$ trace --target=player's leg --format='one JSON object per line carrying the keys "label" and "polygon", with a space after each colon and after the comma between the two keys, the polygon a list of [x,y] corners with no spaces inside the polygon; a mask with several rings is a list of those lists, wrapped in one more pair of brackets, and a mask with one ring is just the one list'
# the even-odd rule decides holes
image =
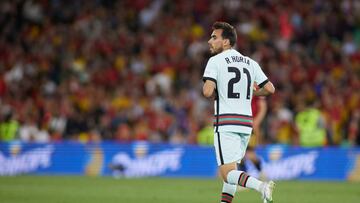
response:
{"label": "player's leg", "polygon": [[245,152],[249,139],[249,135],[237,134],[226,132],[221,132],[214,136],[218,138],[214,142],[220,174],[223,180],[228,183],[232,185],[239,185],[243,187],[254,189],[262,194],[264,199],[268,202],[272,202],[272,191],[274,187],[274,183],[272,182],[266,183],[248,175],[246,172],[237,170],[237,164],[244,156]]}
{"label": "player's leg", "polygon": [[223,185],[221,199],[221,203],[231,203],[236,191],[237,187],[236,185],[231,184],[224,182],[223,181]]}
{"label": "player's leg", "polygon": [[[264,181],[265,180],[267,180],[267,177],[264,171],[263,170],[263,161],[261,157],[262,156],[257,155],[255,150],[253,147],[249,146],[248,147],[246,151],[245,159],[249,165],[250,162],[255,168],[251,170],[253,170],[256,169],[258,174],[252,174],[257,178]],[[238,170],[246,171],[247,173],[247,167],[244,161],[242,161],[241,164],[238,165]],[[254,170],[253,172],[255,172]]]}
{"label": "player's leg", "polygon": [[[221,203],[231,203],[235,195],[236,189],[237,189],[237,185],[226,183],[228,182],[223,182],[223,186],[221,196]],[[221,161],[219,155],[220,155],[219,153],[221,149],[220,149],[218,144],[216,143],[219,143],[218,137],[216,132],[214,138],[214,144],[216,153],[216,157],[218,161],[218,163],[219,165]]]}
{"label": "player's leg", "polygon": [[262,170],[261,161],[259,157],[257,155],[254,148],[249,146],[247,149],[246,154],[246,158],[250,160],[254,165],[258,171],[261,171]]}
{"label": "player's leg", "polygon": [[249,141],[248,146],[246,150],[246,156],[245,154],[246,159],[250,160],[254,165],[259,172],[263,171],[262,170],[262,167],[260,158],[258,156],[255,151],[255,147],[260,143],[261,133],[261,131],[259,127],[256,127],[254,126],[252,135],[251,136]]}
{"label": "player's leg", "polygon": [[234,162],[233,163],[225,164],[220,166],[220,174],[224,181],[232,185],[240,185],[240,186],[248,188],[253,189],[261,193],[262,197],[265,201],[266,202],[272,202],[272,193],[275,185],[273,181],[267,182],[263,182],[253,177],[248,175],[246,172],[237,170],[237,164],[238,163]]}
{"label": "player's leg", "polygon": [[248,172],[248,166],[246,162],[251,162],[257,171],[260,173],[262,172],[262,164],[260,159],[257,155],[254,149],[249,147],[246,151],[245,157],[243,158],[241,162],[237,164],[237,170]]}

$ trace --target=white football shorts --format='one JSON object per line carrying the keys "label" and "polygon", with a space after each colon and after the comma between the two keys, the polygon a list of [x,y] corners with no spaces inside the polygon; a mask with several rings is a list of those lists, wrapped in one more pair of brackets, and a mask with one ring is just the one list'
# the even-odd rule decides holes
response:
{"label": "white football shorts", "polygon": [[244,156],[249,142],[250,136],[249,134],[240,133],[232,132],[215,132],[214,137],[214,144],[218,166],[234,162],[240,163]]}

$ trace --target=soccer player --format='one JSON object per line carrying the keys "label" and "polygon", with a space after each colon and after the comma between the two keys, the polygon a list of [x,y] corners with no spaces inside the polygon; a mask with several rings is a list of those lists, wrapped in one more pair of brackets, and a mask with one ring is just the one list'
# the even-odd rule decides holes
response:
{"label": "soccer player", "polygon": [[[262,196],[263,202],[272,202],[272,194],[274,187],[274,182],[263,182],[255,178],[250,176],[243,171],[237,170],[237,165],[244,156],[252,130],[252,115],[251,104],[252,96],[266,96],[274,93],[275,89],[273,85],[268,79],[257,62],[248,57],[241,54],[233,48],[237,40],[236,30],[229,24],[225,22],[214,22],[212,29],[212,33],[209,41],[210,51],[213,56],[209,60],[206,66],[203,77],[204,82],[203,89],[204,96],[208,98],[215,98],[214,139],[215,151],[220,174],[224,182],[223,185],[221,202],[226,203],[231,203],[238,185],[258,191]],[[255,91],[253,89],[254,82],[258,83],[259,89]]]}

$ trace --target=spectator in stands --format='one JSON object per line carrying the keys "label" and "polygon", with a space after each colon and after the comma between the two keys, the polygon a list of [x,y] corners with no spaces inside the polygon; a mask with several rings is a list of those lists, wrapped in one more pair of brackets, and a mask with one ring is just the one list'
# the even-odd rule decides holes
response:
{"label": "spectator in stands", "polygon": [[299,111],[295,117],[295,121],[299,139],[298,143],[302,146],[307,147],[316,147],[325,146],[327,143],[325,124],[325,121],[321,111],[316,107],[314,101],[309,101],[306,107],[300,102],[298,109]]}

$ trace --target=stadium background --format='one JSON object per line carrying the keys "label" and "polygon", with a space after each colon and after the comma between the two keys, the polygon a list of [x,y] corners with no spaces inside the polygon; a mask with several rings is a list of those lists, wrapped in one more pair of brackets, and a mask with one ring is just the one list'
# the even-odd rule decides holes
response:
{"label": "stadium background", "polygon": [[[217,1],[211,0],[177,1],[163,0],[122,0],[36,1],[0,1],[0,176],[13,176],[23,174],[36,175],[32,180],[25,177],[0,178],[0,194],[9,202],[21,202],[13,199],[19,191],[8,192],[12,179],[15,188],[39,181],[45,181],[39,175],[75,175],[110,176],[112,172],[109,167],[117,154],[121,161],[133,164],[133,171],[140,170],[136,173],[120,174],[127,177],[151,176],[193,178],[203,177],[212,179],[216,177],[216,167],[211,144],[212,104],[201,95],[202,74],[209,55],[207,43],[213,22],[219,20],[226,21],[236,26],[238,34],[237,50],[257,60],[277,89],[276,94],[267,99],[268,111],[261,128],[264,136],[256,151],[265,159],[269,175],[275,170],[285,172],[274,178],[281,180],[310,180],[315,185],[322,184],[314,181],[325,180],[340,181],[333,186],[344,184],[344,193],[353,191],[351,198],[359,199],[359,187],[349,182],[360,180],[360,48],[360,2],[355,0],[334,1],[314,0],[309,1],[265,0],[252,1],[236,0]],[[321,113],[323,124],[316,127],[326,133],[326,141],[316,146],[309,147],[300,142],[301,136],[296,117],[310,106]],[[198,179],[184,179],[195,186]],[[278,199],[285,198],[279,190]],[[120,177],[118,184],[122,184],[124,180]],[[86,188],[88,184],[80,185]]]}

